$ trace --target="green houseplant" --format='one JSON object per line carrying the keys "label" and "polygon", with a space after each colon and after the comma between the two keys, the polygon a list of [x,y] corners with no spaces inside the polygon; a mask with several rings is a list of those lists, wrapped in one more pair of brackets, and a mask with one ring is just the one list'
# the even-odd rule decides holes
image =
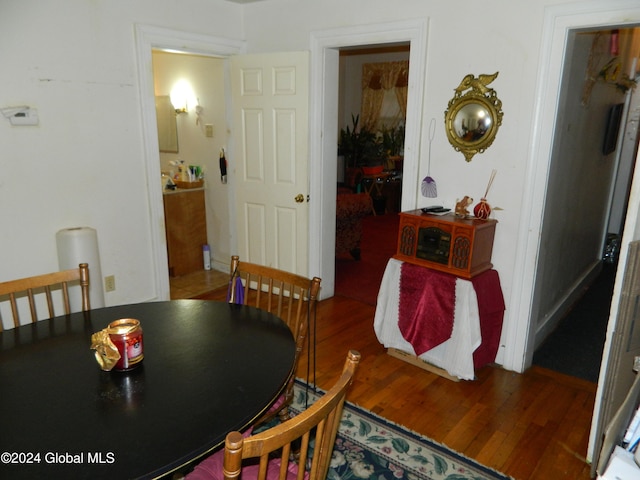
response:
{"label": "green houseplant", "polygon": [[391,157],[400,155],[403,149],[405,132],[403,124],[396,127],[383,127],[381,131],[382,135],[382,141],[383,149],[387,156]]}
{"label": "green houseplant", "polygon": [[405,129],[403,125],[400,125],[396,127],[383,127],[382,132],[382,147],[387,159],[387,167],[390,169],[398,169],[397,164],[402,161],[402,157],[401,153],[403,150],[404,145]]}
{"label": "green houseplant", "polygon": [[340,131],[338,146],[338,154],[344,156],[345,160],[345,164],[347,168],[358,168],[368,164],[380,158],[382,154],[382,144],[376,133],[364,127],[359,127],[359,115],[352,115],[352,127],[347,126]]}

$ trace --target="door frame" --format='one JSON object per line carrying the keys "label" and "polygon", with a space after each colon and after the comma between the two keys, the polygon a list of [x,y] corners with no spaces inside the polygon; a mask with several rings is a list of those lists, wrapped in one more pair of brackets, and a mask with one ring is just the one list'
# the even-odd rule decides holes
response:
{"label": "door frame", "polygon": [[[322,298],[333,296],[335,283],[335,215],[337,135],[338,49],[353,46],[402,42],[409,42],[411,46],[410,55],[409,97],[405,137],[405,159],[402,168],[410,178],[418,178],[420,146],[421,116],[424,92],[428,20],[423,18],[403,21],[341,28],[312,32],[310,42],[310,107],[309,132],[320,132],[309,136],[309,192],[310,196],[309,225],[309,273],[323,278]],[[139,93],[141,108],[144,157],[150,220],[151,255],[154,266],[154,295],[150,300],[168,299],[170,295],[169,287],[162,193],[159,186],[160,166],[157,138],[151,50],[160,49],[225,58],[235,54],[245,53],[246,45],[243,41],[186,32],[167,28],[135,24],[135,35]],[[417,185],[409,181],[403,188],[401,210],[413,209],[417,204]],[[234,207],[231,201],[230,214],[233,219]],[[229,73],[226,67],[225,82],[229,81]]]}
{"label": "door frame", "polygon": [[[244,53],[245,42],[224,38],[186,32],[165,28],[140,24],[135,24],[135,41],[137,65],[139,98],[140,102],[145,168],[149,214],[149,223],[151,243],[150,253],[154,267],[154,296],[148,300],[169,300],[170,292],[163,203],[160,179],[161,175],[156,120],[152,54],[152,50],[168,50],[221,58],[225,58],[232,55]],[[228,67],[225,67],[225,85],[229,85]]]}
{"label": "door frame", "polygon": [[[540,246],[539,242],[554,135],[567,37],[571,31],[588,28],[603,29],[613,25],[620,26],[637,24],[640,17],[640,8],[635,0],[613,0],[606,3],[594,1],[575,4],[554,6],[546,9],[542,35],[540,65],[535,98],[534,126],[527,166],[527,177],[533,180],[525,185],[523,197],[522,220],[518,234],[516,262],[514,273],[513,293],[511,298],[512,318],[519,319],[508,327],[503,367],[521,372],[531,364],[535,339],[535,325],[531,317],[534,304],[534,286]],[[597,391],[587,456],[587,461],[591,461],[600,432],[598,427],[608,354],[611,347],[611,336],[615,328],[623,272],[625,268],[619,268],[616,276],[603,358]],[[638,155],[636,160],[621,246],[619,266],[626,263],[629,242],[640,237],[640,172]]]}
{"label": "door frame", "polygon": [[[421,18],[403,21],[369,25],[352,26],[312,32],[310,42],[310,100],[309,147],[310,161],[309,176],[310,180],[309,273],[322,278],[321,299],[333,296],[335,289],[335,226],[337,178],[337,128],[339,49],[355,46],[410,42],[408,94],[403,168],[404,178],[414,179],[418,177],[423,102],[425,86],[425,70],[428,33],[428,19]],[[416,209],[418,190],[417,181],[403,182],[401,210]]]}
{"label": "door frame", "polygon": [[[554,6],[545,10],[535,101],[536,107],[533,120],[533,130],[526,170],[526,177],[532,180],[524,185],[520,227],[517,240],[517,249],[510,302],[513,322],[506,326],[506,346],[502,365],[508,369],[521,372],[531,365],[536,334],[532,316],[535,305],[534,290],[540,245],[540,237],[557,112],[567,36],[571,30],[586,28],[604,28],[608,25],[636,24],[640,10],[635,0],[613,0],[606,3],[596,1]],[[638,198],[630,197],[629,203],[638,202]],[[628,220],[633,211],[631,205],[627,214]],[[615,295],[612,302],[618,301]]]}

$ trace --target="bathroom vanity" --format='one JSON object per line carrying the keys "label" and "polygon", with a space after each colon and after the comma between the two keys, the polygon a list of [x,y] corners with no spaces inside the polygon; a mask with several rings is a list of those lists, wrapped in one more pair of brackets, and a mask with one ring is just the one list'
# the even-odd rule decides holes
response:
{"label": "bathroom vanity", "polygon": [[163,196],[166,235],[169,269],[170,276],[175,277],[203,269],[203,257],[202,248],[207,242],[206,222],[204,188],[187,189],[165,190]]}

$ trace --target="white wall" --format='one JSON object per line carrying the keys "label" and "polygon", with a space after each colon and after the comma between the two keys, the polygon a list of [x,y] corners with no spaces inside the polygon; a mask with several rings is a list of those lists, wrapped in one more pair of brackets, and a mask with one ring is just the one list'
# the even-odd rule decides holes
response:
{"label": "white wall", "polygon": [[[638,145],[638,137],[640,130],[640,92],[637,88],[628,92],[627,109],[627,121],[626,128],[619,133],[620,137],[619,139],[620,145],[617,150],[620,152],[618,171],[619,172],[615,187],[615,193],[612,202],[612,213],[609,221],[608,232],[619,234],[622,232],[626,210],[626,204],[628,200],[628,193],[630,186],[630,175],[633,171]],[[636,36],[640,41],[640,33]],[[636,32],[640,32],[640,29],[636,29]]]}
{"label": "white wall", "polygon": [[[343,2],[332,0],[314,3],[280,0],[253,4],[245,16],[247,49],[253,51],[308,49],[310,33],[351,25],[362,25],[420,18],[428,19],[424,100],[421,106],[421,139],[418,174],[413,181],[418,183],[427,175],[428,131],[430,119],[435,118],[439,125],[431,149],[431,176],[437,180],[439,199],[428,199],[421,196],[409,200],[413,207],[422,207],[439,201],[450,206],[465,194],[479,200],[483,196],[493,168],[498,172],[487,200],[491,205],[504,209],[494,214],[498,222],[493,254],[494,267],[500,274],[507,309],[505,333],[510,321],[511,297],[524,188],[535,101],[534,96],[545,4],[550,2],[513,2],[506,0],[492,0],[482,5],[461,0],[445,2],[427,2],[419,0],[403,0],[391,3],[359,1]],[[497,71],[501,73],[492,85],[503,103],[504,119],[495,141],[488,151],[467,163],[461,153],[455,152],[447,140],[444,128],[444,113],[455,89],[466,74],[489,74]],[[286,31],[288,35],[271,35],[272,31]],[[516,21],[497,21],[498,13],[501,20],[512,18]],[[288,15],[278,14],[285,9]],[[412,179],[405,176],[405,184]]]}
{"label": "white wall", "polygon": [[[506,341],[522,341],[516,325],[527,316],[526,303],[517,306],[522,292],[532,289],[531,246],[537,243],[539,222],[528,210],[541,208],[530,186],[545,173],[537,169],[537,144],[549,140],[538,136],[537,115],[546,115],[538,73],[548,67],[540,62],[550,39],[543,37],[546,7],[565,6],[566,12],[579,11],[583,5],[611,5],[610,1],[536,0],[525,2],[489,0],[481,4],[462,0],[443,2],[416,0],[366,0],[338,1],[267,0],[242,6],[220,0],[141,0],[134,2],[122,0],[14,1],[0,0],[0,106],[26,104],[38,109],[41,118],[39,127],[13,127],[0,117],[0,215],[3,227],[0,237],[0,281],[56,269],[55,232],[67,226],[88,225],[98,230],[103,275],[115,275],[117,290],[105,295],[107,305],[149,300],[157,297],[156,277],[166,269],[149,252],[151,230],[150,209],[144,161],[145,154],[136,68],[134,26],[139,23],[245,41],[249,52],[308,50],[312,33],[328,29],[380,23],[417,18],[428,19],[425,60],[424,100],[419,106],[423,123],[417,182],[426,175],[429,119],[442,119],[448,102],[464,74],[501,73],[493,85],[503,103],[504,122],[491,149],[468,162],[448,144],[443,128],[437,130],[432,149],[431,174],[436,180],[442,202],[449,204],[464,195],[481,198],[493,168],[498,172],[488,197],[490,205],[504,209],[494,213],[499,222],[495,240],[493,262],[501,277],[507,308],[505,330],[512,333]],[[611,14],[606,21],[629,22],[630,16]],[[409,199],[419,207],[432,199]]]}
{"label": "white wall", "polygon": [[[552,37],[562,24],[575,16],[588,17],[581,26],[627,24],[631,21],[640,21],[640,10],[636,6],[632,17],[623,9],[634,7],[633,2],[608,2],[604,0],[581,2],[555,0],[524,2],[493,0],[481,4],[460,0],[445,2],[426,2],[418,0],[403,0],[391,3],[359,1],[343,2],[332,0],[311,3],[287,0],[252,3],[245,16],[247,50],[252,52],[309,49],[311,35],[321,36],[334,30],[360,32],[359,26],[423,19],[429,23],[425,56],[424,100],[420,106],[422,120],[418,172],[413,181],[418,183],[426,175],[428,155],[428,124],[432,117],[440,123],[431,150],[431,176],[436,178],[440,202],[450,206],[465,194],[478,199],[484,194],[492,169],[498,172],[487,199],[492,206],[502,208],[493,215],[498,221],[493,253],[494,268],[499,272],[507,307],[502,345],[513,346],[509,352],[505,351],[507,368],[520,369],[526,367],[524,353],[530,334],[528,323],[532,303],[530,296],[533,289],[546,181],[548,157],[537,158],[552,137],[554,119],[544,124],[539,122],[543,114],[556,111],[552,96],[539,95],[554,82],[562,67],[554,55],[562,38],[558,35]],[[493,73],[501,72],[492,85],[502,102],[504,118],[494,144],[483,154],[477,156],[469,163],[448,144],[444,130],[444,113],[455,89],[465,74]],[[435,200],[422,198],[418,193],[417,198],[403,198],[403,207],[421,207]],[[586,14],[610,8],[606,15]],[[287,35],[272,35],[274,31],[286,31]],[[405,176],[405,192],[411,179]],[[498,361],[502,363],[502,349]]]}
{"label": "white wall", "polygon": [[[558,113],[558,120],[549,175],[547,201],[542,228],[540,258],[537,269],[537,323],[538,333],[536,341],[539,345],[575,301],[574,289],[581,293],[584,288],[575,288],[583,282],[590,283],[589,276],[597,273],[602,254],[609,209],[609,199],[616,167],[615,154],[602,155],[602,148],[609,108],[623,101],[624,95],[612,85],[596,82],[590,90],[590,94],[585,96],[585,73],[591,55],[605,63],[610,59],[608,34],[581,33],[572,36],[568,44],[568,52]],[[597,49],[592,53],[593,38],[599,38]]]}
{"label": "white wall", "polygon": [[56,270],[58,266],[54,234],[61,228],[86,225],[97,229],[103,275],[115,275],[116,291],[105,295],[106,305],[144,301],[157,298],[156,279],[159,269],[166,274],[166,265],[157,265],[151,256],[149,201],[146,182],[134,32],[137,23],[169,27],[178,30],[218,35],[237,40],[242,36],[242,7],[222,0],[186,0],[178,3],[166,0],[100,0],[96,1],[70,0],[63,2],[43,0],[0,1],[0,107],[25,104],[38,109],[40,124],[35,127],[16,127],[0,116],[0,217],[2,224],[0,235],[0,281]]}

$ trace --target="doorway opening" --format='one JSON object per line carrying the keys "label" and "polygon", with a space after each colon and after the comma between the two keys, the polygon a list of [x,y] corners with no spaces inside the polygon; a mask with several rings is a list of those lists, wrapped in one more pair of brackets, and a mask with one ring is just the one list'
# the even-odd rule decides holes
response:
{"label": "doorway opening", "polygon": [[338,147],[336,211],[336,262],[335,293],[374,304],[387,260],[395,253],[395,243],[397,236],[397,215],[400,211],[400,201],[402,196],[403,164],[407,80],[409,71],[410,43],[403,43],[340,48],[339,86],[338,127]]}
{"label": "doorway opening", "polygon": [[241,53],[243,46],[241,42],[146,25],[135,25],[138,79],[142,119],[149,212],[149,225],[152,241],[150,252],[155,268],[155,293],[149,300],[166,300],[170,298],[170,288],[162,190],[160,161],[155,103],[152,50],[165,50],[209,57],[225,58]]}
{"label": "doorway opening", "polygon": [[[426,19],[414,19],[394,23],[335,29],[312,33],[311,44],[311,106],[310,131],[323,133],[310,138],[310,194],[313,201],[310,205],[310,219],[320,219],[310,224],[309,271],[323,278],[323,287],[320,294],[321,298],[331,297],[335,294],[336,218],[337,170],[336,163],[338,139],[338,121],[340,62],[340,50],[388,46],[401,44],[409,46],[409,70],[403,164],[402,169],[404,178],[417,178],[421,131],[422,105],[423,101],[427,29]],[[414,207],[417,201],[417,182],[403,182],[400,209],[404,210]]]}
{"label": "doorway opening", "polygon": [[[229,252],[229,220],[228,190],[220,185],[218,152],[226,146],[226,105],[224,74],[225,59],[216,57],[172,52],[154,49],[152,53],[154,93],[157,99],[171,99],[176,92],[187,94],[185,107],[183,111],[170,104],[167,112],[157,109],[162,195],[165,217],[165,225],[171,298],[186,298],[212,290],[222,285],[219,269],[226,273],[229,255],[222,252]],[[200,173],[198,178],[192,177],[193,182],[182,183],[181,172],[186,174],[185,165]],[[165,124],[172,126],[173,142],[163,141],[168,130],[160,129],[162,113],[165,113]],[[208,245],[209,269],[205,269],[203,245]],[[169,143],[173,148],[166,148]]]}
{"label": "doorway opening", "polygon": [[[550,165],[541,236],[542,246],[537,271],[536,302],[538,306],[538,329],[533,363],[597,383],[609,316],[619,241],[622,234],[638,145],[638,118],[640,114],[640,94],[633,88],[637,80],[636,60],[640,54],[640,29],[633,25],[570,30],[567,40]],[[586,215],[571,215],[562,205],[577,205]],[[618,112],[617,123],[611,120],[611,111]],[[609,262],[604,269],[603,261]]]}

